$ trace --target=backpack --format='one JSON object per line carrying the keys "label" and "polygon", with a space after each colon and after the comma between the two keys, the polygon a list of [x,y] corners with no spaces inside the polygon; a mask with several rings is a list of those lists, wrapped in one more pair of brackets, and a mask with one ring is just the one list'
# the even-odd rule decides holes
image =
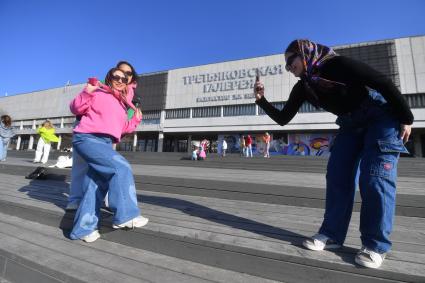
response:
{"label": "backpack", "polygon": [[36,169],[25,177],[27,179],[34,179],[45,180],[47,177],[47,171],[45,167],[37,167]]}

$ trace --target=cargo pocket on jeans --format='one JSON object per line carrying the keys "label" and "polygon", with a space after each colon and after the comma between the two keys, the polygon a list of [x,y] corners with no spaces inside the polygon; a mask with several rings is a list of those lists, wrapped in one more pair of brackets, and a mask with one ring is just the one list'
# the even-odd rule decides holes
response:
{"label": "cargo pocket on jeans", "polygon": [[373,176],[389,179],[390,178],[392,174],[391,174],[394,168],[394,161],[390,160],[386,160],[384,159],[375,164],[372,164],[371,168],[370,169],[370,175]]}
{"label": "cargo pocket on jeans", "polygon": [[400,139],[392,139],[388,140],[377,140],[379,148],[382,153],[406,153],[408,154],[409,152],[404,145],[402,140]]}
{"label": "cargo pocket on jeans", "polygon": [[370,175],[384,178],[389,179],[393,177],[396,174],[395,169],[396,164],[399,153],[409,153],[403,143],[401,139],[389,139],[385,140],[377,140],[379,149],[382,154],[379,159],[379,161],[372,165],[370,169]]}

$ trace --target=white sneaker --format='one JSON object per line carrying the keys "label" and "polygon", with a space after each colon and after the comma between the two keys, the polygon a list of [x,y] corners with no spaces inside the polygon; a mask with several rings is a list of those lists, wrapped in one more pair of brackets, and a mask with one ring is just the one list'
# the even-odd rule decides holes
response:
{"label": "white sneaker", "polygon": [[81,240],[82,240],[89,243],[92,242],[96,241],[99,237],[100,239],[100,235],[98,231],[99,230],[96,230],[94,231],[88,235],[81,238]]}
{"label": "white sneaker", "polygon": [[316,234],[310,238],[303,241],[303,246],[310,250],[319,251],[326,249],[336,249],[341,247],[341,245],[337,244],[335,241],[326,236],[318,233]]}
{"label": "white sneaker", "polygon": [[115,225],[114,223],[112,226],[114,229],[125,228],[137,228],[145,226],[148,223],[149,219],[142,216],[138,216],[124,223]]}
{"label": "white sneaker", "polygon": [[365,247],[366,246],[362,246],[362,247],[357,254],[355,258],[355,262],[360,265],[365,267],[372,268],[379,268],[382,264],[384,260],[386,255],[385,253],[381,254],[370,250]]}

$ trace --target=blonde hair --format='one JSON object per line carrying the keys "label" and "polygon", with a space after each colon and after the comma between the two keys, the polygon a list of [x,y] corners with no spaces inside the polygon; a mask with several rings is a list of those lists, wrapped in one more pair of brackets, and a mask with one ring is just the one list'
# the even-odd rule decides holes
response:
{"label": "blonde hair", "polygon": [[44,121],[46,122],[43,122],[42,126],[46,128],[53,128],[53,127],[52,123],[48,120]]}

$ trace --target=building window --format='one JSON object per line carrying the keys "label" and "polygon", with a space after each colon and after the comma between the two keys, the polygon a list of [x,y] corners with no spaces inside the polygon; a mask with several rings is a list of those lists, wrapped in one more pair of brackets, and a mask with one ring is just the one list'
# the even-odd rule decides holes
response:
{"label": "building window", "polygon": [[75,123],[64,123],[64,128],[73,128]]}
{"label": "building window", "polygon": [[118,151],[132,151],[133,149],[133,147],[132,142],[128,142],[122,141],[121,142],[117,144],[116,149]]}
{"label": "building window", "polygon": [[157,141],[158,143],[157,139],[141,139],[137,141],[136,151],[147,152],[153,152],[157,151],[157,145],[158,147]]}
{"label": "building window", "polygon": [[410,108],[425,108],[425,93],[416,93],[414,94],[406,94],[402,96],[407,100],[407,102]]}
{"label": "building window", "polygon": [[325,111],[321,108],[317,108],[315,107],[311,104],[307,102],[304,102],[301,106],[299,110],[297,111],[300,113],[305,113],[318,112],[322,112]]}
{"label": "building window", "polygon": [[145,120],[149,120],[160,119],[161,113],[161,111],[159,110],[153,110],[151,111],[144,111],[142,112],[143,116],[144,121]]}
{"label": "building window", "polygon": [[223,116],[242,116],[255,115],[255,104],[243,104],[241,105],[233,105],[223,106]]}
{"label": "building window", "polygon": [[143,116],[142,121],[142,125],[159,124],[160,124],[160,120],[161,112],[160,110],[152,110],[150,111],[144,111],[142,112]]}
{"label": "building window", "polygon": [[221,115],[221,107],[219,106],[213,106],[211,107],[203,107],[193,108],[192,113],[192,117],[194,118],[213,117],[220,117]]}
{"label": "building window", "polygon": [[12,125],[11,126],[15,128],[20,128],[21,124],[21,121],[12,121]]}
{"label": "building window", "polygon": [[335,48],[335,50],[338,54],[358,60],[364,62],[383,74],[385,77],[390,78],[397,87],[400,87],[400,82],[396,54],[396,50],[395,45],[393,40],[388,42],[358,46]]}
{"label": "building window", "polygon": [[70,117],[67,117],[63,119],[64,124],[69,123],[67,124],[72,124],[76,121],[76,117],[74,116]]}
{"label": "building window", "polygon": [[[322,112],[325,111],[321,108],[317,108],[307,102],[304,102],[300,108],[299,107],[298,113],[307,113],[318,112]],[[282,110],[284,106],[285,102],[271,102],[272,106],[273,106],[279,110]],[[266,115],[266,114],[262,108],[259,108],[259,115]]]}
{"label": "building window", "polygon": [[[272,105],[273,106],[279,110],[282,110],[284,106],[285,103],[283,102],[273,102],[271,103]],[[259,106],[259,110],[258,114],[261,115],[266,115],[265,111],[260,107]]]}
{"label": "building window", "polygon": [[181,109],[172,109],[166,110],[166,119],[180,119],[189,118],[190,116],[190,109],[188,108],[183,108]]}

